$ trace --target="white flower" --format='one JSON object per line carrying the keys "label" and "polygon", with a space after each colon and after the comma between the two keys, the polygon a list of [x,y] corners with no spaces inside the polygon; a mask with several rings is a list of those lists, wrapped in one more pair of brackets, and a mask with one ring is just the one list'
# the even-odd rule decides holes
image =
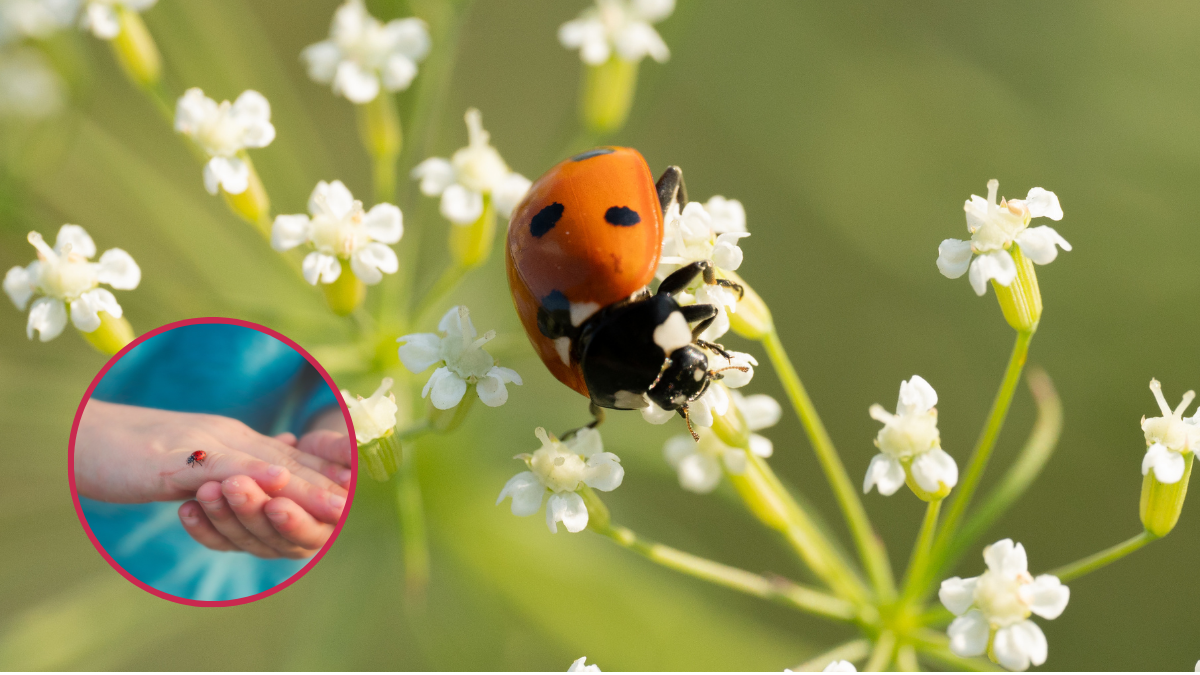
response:
{"label": "white flower", "polygon": [[38,252],[38,259],[25,267],[14,267],[7,271],[3,284],[3,289],[17,308],[23,311],[36,291],[44,296],[32,303],[27,325],[27,335],[31,340],[36,330],[42,343],[58,336],[65,327],[69,310],[71,321],[82,332],[91,333],[101,326],[99,312],[103,311],[115,318],[122,318],[123,310],[109,290],[98,287],[101,282],[119,290],[133,290],[140,283],[141,271],[130,255],[123,250],[115,248],[105,251],[96,263],[89,260],[97,253],[95,243],[82,227],[68,224],[60,227],[53,250],[38,232],[29,232],[28,240]]}
{"label": "white flower", "polygon": [[[677,435],[668,439],[664,446],[664,456],[669,465],[677,471],[680,484],[685,490],[705,495],[715,489],[719,482],[723,466],[729,473],[737,475],[744,473],[747,465],[746,450],[727,446],[711,429],[700,429],[698,442],[689,435]],[[772,426],[777,423],[781,415],[781,407],[772,397],[762,394],[744,397],[737,391],[729,392],[751,431],[756,431]],[[770,440],[758,434],[750,434],[749,451],[759,457],[771,457],[774,446]]]}
{"label": "white flower", "polygon": [[1187,453],[1194,453],[1200,446],[1200,409],[1193,417],[1185,419],[1181,416],[1195,397],[1193,390],[1185,393],[1178,407],[1174,411],[1170,408],[1162,392],[1161,385],[1157,379],[1151,379],[1150,386],[1162,413],[1162,417],[1142,418],[1141,427],[1144,432],[1148,449],[1142,462],[1142,474],[1147,475],[1152,468],[1158,481],[1165,484],[1176,484],[1183,476],[1185,469],[1185,457]]}
{"label": "white flower", "polygon": [[1050,226],[1028,227],[1032,218],[1044,216],[1056,221],[1061,220],[1063,212],[1055,194],[1039,187],[1031,188],[1025,200],[1008,200],[997,203],[998,181],[994,179],[987,183],[988,199],[974,195],[964,204],[971,240],[945,239],[939,247],[938,268],[948,278],[958,278],[970,270],[969,280],[978,296],[985,295],[988,281],[992,279],[1002,286],[1009,286],[1016,277],[1016,265],[1009,251],[1015,242],[1022,254],[1033,262],[1042,265],[1052,262],[1058,256],[1057,246],[1070,252],[1072,246]]}
{"label": "white flower", "polygon": [[439,362],[444,364],[433,372],[422,392],[422,398],[429,396],[435,408],[445,410],[455,407],[461,400],[469,385],[474,385],[481,401],[492,408],[503,405],[509,398],[505,383],[523,384],[520,376],[513,370],[496,365],[494,359],[483,349],[484,345],[495,337],[495,331],[489,331],[479,338],[465,306],[450,308],[437,325],[443,336],[431,333],[407,335],[399,338],[399,357],[407,369],[414,373],[420,373]]}
{"label": "white flower", "polygon": [[403,235],[402,212],[392,204],[380,203],[365,213],[361,201],[356,200],[342,182],[336,180],[331,183],[319,182],[309,198],[308,207],[311,217],[302,214],[277,216],[272,229],[271,244],[277,251],[285,251],[309,241],[315,249],[306,256],[302,265],[303,277],[311,284],[335,282],[343,270],[339,259],[348,260],[353,273],[367,285],[380,283],[384,274],[393,274],[399,269],[396,253],[387,245],[397,243]]}
{"label": "white flower", "polygon": [[481,112],[471,107],[465,115],[469,138],[469,144],[455,152],[451,159],[436,157],[427,159],[416,166],[411,173],[413,179],[419,180],[422,193],[428,196],[441,196],[440,211],[442,215],[456,225],[467,226],[477,221],[484,212],[484,198],[490,196],[496,212],[508,219],[532,183],[524,177],[510,170],[496,149],[489,144],[490,135],[482,126]]}
{"label": "white flower", "polygon": [[543,446],[533,453],[518,455],[516,459],[524,460],[530,470],[519,473],[506,483],[496,502],[497,506],[506,498],[511,497],[511,508],[513,515],[530,516],[539,509],[545,496],[549,495],[546,505],[547,524],[552,533],[557,533],[557,522],[562,521],[569,532],[576,533],[586,528],[588,521],[587,509],[583,499],[577,491],[583,485],[602,491],[612,491],[621,484],[625,472],[617,456],[604,451],[599,432],[592,428],[584,428],[577,431],[574,436],[562,441],[549,434],[539,426],[534,433]]}
{"label": "white flower", "polygon": [[614,51],[623,60],[636,63],[647,55],[661,63],[669,59],[669,49],[652,25],[667,18],[674,10],[675,0],[597,0],[596,6],[587,8],[578,18],[563,24],[558,31],[559,42],[568,49],[579,49],[581,59],[587,64],[595,66],[607,62]]}
{"label": "white flower", "polygon": [[865,494],[877,486],[882,495],[893,495],[906,481],[906,472],[911,472],[913,480],[925,492],[937,494],[951,489],[957,484],[958,470],[954,459],[941,449],[936,410],[937,394],[928,382],[915,374],[909,381],[902,382],[895,415],[889,413],[879,404],[871,406],[869,413],[872,418],[885,424],[878,433],[874,444],[882,451],[872,459],[867,471],[863,488]]}
{"label": "white flower", "polygon": [[1029,574],[1026,553],[1022,545],[1008,538],[984,548],[983,555],[988,569],[982,576],[966,579],[955,577],[942,582],[938,596],[947,609],[957,616],[948,629],[951,650],[959,656],[968,657],[985,654],[990,642],[996,662],[1007,669],[1018,671],[1044,663],[1047,657],[1047,642],[1040,628],[1028,618],[1033,613],[1047,619],[1055,619],[1064,611],[1069,599],[1069,588],[1053,575],[1041,575],[1035,578]]}
{"label": "white flower", "polygon": [[200,88],[191,88],[178,100],[175,119],[175,129],[189,137],[211,158],[204,168],[204,185],[209,194],[217,195],[218,186],[230,194],[242,194],[249,185],[250,168],[237,154],[244,149],[265,147],[274,139],[276,131],[270,120],[270,106],[265,97],[254,90],[244,91],[233,104],[224,100],[220,104],[206,96]]}
{"label": "white flower", "polygon": [[346,402],[353,424],[357,443],[360,445],[382,437],[396,426],[396,414],[398,409],[394,394],[389,392],[394,383],[392,378],[386,376],[371,397],[364,399],[360,396],[353,398],[347,390],[341,390],[342,399]]}
{"label": "white flower", "polygon": [[586,657],[581,657],[573,662],[567,672],[602,672],[598,665],[593,664],[589,665],[585,665]]}
{"label": "white flower", "polygon": [[390,93],[407,89],[417,73],[417,63],[424,59],[430,50],[430,36],[425,22],[417,18],[400,19],[382,23],[369,14],[362,0],[348,0],[336,10],[330,31],[330,38],[306,47],[301,54],[312,80],[324,84],[331,83],[334,92],[357,104],[364,104],[374,100],[382,88]]}
{"label": "white flower", "polygon": [[851,662],[844,660],[836,660],[827,665],[822,672],[858,672],[855,666]]}
{"label": "white flower", "polygon": [[18,117],[33,119],[48,117],[62,109],[66,101],[66,85],[43,54],[35,49],[17,47],[0,51],[0,117]]}
{"label": "white flower", "polygon": [[0,45],[5,45],[23,38],[43,39],[74,23],[79,9],[79,0],[0,0]]}
{"label": "white flower", "polygon": [[81,21],[82,26],[91,30],[94,35],[98,38],[109,40],[117,37],[120,32],[120,27],[117,8],[121,7],[129,11],[140,12],[146,11],[155,5],[158,0],[88,0]]}

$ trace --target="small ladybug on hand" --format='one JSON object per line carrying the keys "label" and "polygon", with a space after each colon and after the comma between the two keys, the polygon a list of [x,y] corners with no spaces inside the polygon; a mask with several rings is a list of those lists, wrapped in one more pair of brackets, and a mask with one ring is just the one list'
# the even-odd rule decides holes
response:
{"label": "small ladybug on hand", "polygon": [[196,465],[203,466],[205,459],[206,461],[207,456],[206,452],[198,450],[192,453],[186,460],[187,465],[194,467]]}
{"label": "small ladybug on hand", "polygon": [[513,212],[507,236],[506,265],[512,298],[527,334],[545,365],[560,381],[591,399],[598,424],[601,409],[643,409],[652,403],[665,410],[676,410],[689,424],[688,404],[703,395],[712,381],[721,379],[720,371],[710,370],[706,350],[730,357],[721,346],[697,338],[718,316],[718,308],[710,304],[680,305],[674,297],[702,275],[705,283],[729,287],[741,294],[741,286],[717,277],[711,261],[696,261],[667,276],[653,295],[648,288],[657,270],[662,248],[664,214],[673,202],[688,202],[680,168],[672,166],[655,182],[643,156],[632,148],[606,147],[583,152],[558,164],[537,180]]}

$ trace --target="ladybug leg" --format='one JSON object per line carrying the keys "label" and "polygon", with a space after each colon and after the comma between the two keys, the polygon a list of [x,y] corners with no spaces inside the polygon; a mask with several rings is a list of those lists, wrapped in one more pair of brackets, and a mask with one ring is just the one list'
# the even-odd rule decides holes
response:
{"label": "ladybug leg", "polygon": [[703,260],[690,263],[680,268],[666,277],[659,286],[657,293],[661,295],[674,295],[684,290],[694,281],[697,276],[704,275],[706,283],[714,283],[710,279],[715,280],[715,276],[712,271],[713,263],[707,260]]}
{"label": "ladybug leg", "polygon": [[704,332],[715,320],[718,315],[718,308],[710,304],[685,305],[679,309],[689,324],[697,322],[701,322],[692,331],[692,335],[694,339]]}
{"label": "ladybug leg", "polygon": [[681,206],[688,202],[686,190],[682,175],[682,170],[677,166],[669,166],[656,183],[656,187],[662,210],[666,212],[672,203],[677,203]]}
{"label": "ladybug leg", "polygon": [[605,421],[605,414],[603,408],[598,407],[593,401],[589,405],[589,411],[593,417],[593,421],[585,426],[571,430],[563,434],[559,439],[564,441],[574,437],[577,433],[583,429],[594,429]]}

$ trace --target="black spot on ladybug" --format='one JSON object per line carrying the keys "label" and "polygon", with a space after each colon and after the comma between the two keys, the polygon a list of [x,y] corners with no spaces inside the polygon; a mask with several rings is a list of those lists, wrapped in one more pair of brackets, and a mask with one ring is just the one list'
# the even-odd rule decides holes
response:
{"label": "black spot on ladybug", "polygon": [[564,310],[569,311],[570,305],[568,298],[562,291],[554,290],[541,299],[542,306],[551,311],[560,310]]}
{"label": "black spot on ladybug", "polygon": [[557,289],[541,298],[541,307],[538,308],[537,319],[539,330],[543,335],[553,340],[562,337],[571,337],[576,331],[570,320],[570,303],[566,295]]}
{"label": "black spot on ladybug", "polygon": [[536,214],[530,221],[530,229],[532,235],[539,238],[552,229],[562,216],[565,208],[561,203],[555,202],[545,207]]}
{"label": "black spot on ladybug", "polygon": [[594,157],[607,154],[611,154],[615,151],[610,148],[597,148],[576,155],[571,158],[572,161],[582,161]]}
{"label": "black spot on ladybug", "polygon": [[638,224],[641,220],[639,215],[636,211],[624,206],[615,206],[608,209],[605,214],[605,220],[612,225],[626,227]]}

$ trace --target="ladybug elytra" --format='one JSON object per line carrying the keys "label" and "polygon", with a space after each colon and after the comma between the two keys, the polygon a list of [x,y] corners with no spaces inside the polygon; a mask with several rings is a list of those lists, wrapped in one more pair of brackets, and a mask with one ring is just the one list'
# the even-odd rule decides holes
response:
{"label": "ladybug elytra", "polygon": [[206,452],[198,450],[194,452],[188,457],[186,461],[189,466],[199,465],[203,466],[205,460],[207,456]]}
{"label": "ladybug elytra", "polygon": [[558,164],[537,180],[513,212],[507,236],[506,263],[511,293],[521,322],[541,359],[556,378],[587,397],[599,408],[642,409],[652,404],[688,419],[687,405],[704,394],[711,382],[722,377],[710,369],[706,349],[729,357],[722,347],[697,338],[717,318],[718,307],[708,304],[680,305],[675,297],[701,275],[706,283],[724,285],[741,292],[741,287],[717,276],[710,260],[687,264],[664,279],[653,295],[649,289],[661,257],[665,213],[672,203],[687,201],[681,170],[673,165],[655,182],[642,154],[632,148],[606,147],[583,152]]}

